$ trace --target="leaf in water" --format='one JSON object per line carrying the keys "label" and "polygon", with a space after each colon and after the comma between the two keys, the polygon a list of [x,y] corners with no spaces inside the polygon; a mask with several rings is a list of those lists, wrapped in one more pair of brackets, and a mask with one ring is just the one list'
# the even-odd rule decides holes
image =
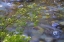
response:
{"label": "leaf in water", "polygon": [[44,14],[49,15],[49,13],[46,13]]}
{"label": "leaf in water", "polygon": [[50,18],[50,16],[46,16],[46,18]]}
{"label": "leaf in water", "polygon": [[45,6],[43,7],[42,8],[42,9],[46,9],[48,7]]}

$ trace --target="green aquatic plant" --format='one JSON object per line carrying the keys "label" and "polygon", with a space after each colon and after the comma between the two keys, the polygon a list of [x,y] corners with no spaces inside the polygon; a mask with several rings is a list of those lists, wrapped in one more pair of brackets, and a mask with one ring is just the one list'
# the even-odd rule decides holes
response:
{"label": "green aquatic plant", "polygon": [[23,35],[14,35],[10,36],[8,33],[7,35],[3,41],[4,42],[29,42],[31,38],[32,37],[30,37]]}

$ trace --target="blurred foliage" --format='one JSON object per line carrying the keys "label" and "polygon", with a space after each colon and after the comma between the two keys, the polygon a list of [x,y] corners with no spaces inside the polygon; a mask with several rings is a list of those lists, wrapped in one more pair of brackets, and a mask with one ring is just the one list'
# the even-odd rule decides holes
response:
{"label": "blurred foliage", "polygon": [[14,34],[10,35],[10,33],[8,34],[5,32],[0,32],[0,41],[3,42],[26,42],[30,41],[31,37],[27,36],[20,34],[22,35],[18,34]]}
{"label": "blurred foliage", "polygon": [[31,37],[30,37],[23,35],[15,35],[9,36],[11,35],[7,34],[3,42],[26,42],[30,41]]}
{"label": "blurred foliage", "polygon": [[[10,18],[8,15],[4,16],[6,15],[0,16],[0,35],[1,33],[0,38],[2,38],[3,41],[4,38],[6,39],[2,42],[6,41],[5,42],[21,42],[19,41],[24,42],[28,42],[29,41],[29,37],[28,36],[26,41],[25,38],[25,37],[20,35],[16,35],[16,36],[13,34],[18,34],[16,33],[21,34],[22,34],[25,26],[28,25],[27,22],[30,21],[34,23],[34,26],[37,26],[39,21],[38,18],[39,20],[40,10],[42,10],[42,7],[41,6],[37,6],[37,4],[33,3],[34,4],[30,4],[22,8],[19,8],[16,13],[17,14],[12,14],[12,16]],[[15,33],[13,32],[8,32],[7,30],[7,26],[8,28],[11,27],[15,27],[16,29]],[[6,34],[11,34],[8,36],[6,36]],[[38,16],[38,14],[39,14],[39,15]],[[21,30],[21,28],[22,28],[22,29]],[[13,36],[10,36],[11,35]],[[20,38],[19,39],[19,37],[20,37]],[[14,38],[14,39],[13,40],[13,38]],[[7,41],[6,40],[7,38]],[[4,37],[4,36],[5,36],[5,37]]]}
{"label": "blurred foliage", "polygon": [[[8,34],[12,34],[7,36],[5,35],[7,34],[7,30],[6,29],[8,26],[13,26],[13,27],[16,27],[17,30],[16,31],[18,33],[19,32],[19,34],[22,34],[23,33],[24,27],[26,27],[27,26],[29,21],[31,22],[34,23],[34,26],[37,26],[40,21],[39,19],[43,17],[43,18],[50,18],[50,14],[49,13],[44,13],[43,10],[46,10],[47,9],[47,6],[38,6],[38,4],[35,3],[29,4],[24,6],[24,7],[17,9],[16,14],[12,14],[12,16],[11,17],[8,17],[8,16],[2,16],[0,15],[0,38],[3,38],[4,40],[3,42],[5,41],[5,42],[28,42],[29,40],[27,39],[27,40],[25,40],[25,36],[22,36],[22,35],[13,35],[15,33],[12,32]],[[56,13],[56,14],[59,14],[57,15],[59,18],[63,18],[64,17],[64,9],[61,10],[60,11],[59,13]],[[48,0],[48,2],[46,0],[43,0],[46,1],[47,3],[49,3],[49,1],[51,2],[50,0]],[[43,14],[45,14],[45,16]],[[3,37],[5,37],[5,39]],[[21,29],[21,28],[23,28]],[[43,16],[42,16],[43,15]],[[12,35],[12,36],[11,35]],[[27,41],[28,40],[28,41]]]}
{"label": "blurred foliage", "polygon": [[0,41],[2,42],[6,36],[7,33],[5,32],[0,32]]}
{"label": "blurred foliage", "polygon": [[[35,3],[27,5],[25,7],[21,8],[18,9],[18,11],[16,13],[18,15],[18,14],[21,14],[21,17],[23,17],[23,20],[20,20],[20,21],[23,21],[23,20],[26,22],[28,21],[30,21],[34,23],[34,26],[37,26],[39,21],[38,19],[39,19],[39,17],[38,14],[40,14],[40,12],[42,9],[46,9],[41,6],[39,6]],[[24,20],[25,19],[25,20]]]}
{"label": "blurred foliage", "polygon": [[[0,29],[1,27],[3,32],[5,28],[6,30],[7,26],[13,26],[15,23],[16,27],[16,28],[20,27],[24,27],[29,24],[26,23],[29,21],[34,23],[34,26],[37,26],[39,22],[39,19],[43,17],[44,18],[50,18],[50,17],[49,13],[45,13],[42,11],[47,9],[47,7],[45,6],[39,6],[38,4],[34,3],[26,5],[24,7],[20,8],[18,8],[16,14],[12,14],[12,16],[11,17],[5,16],[0,16]],[[63,9],[61,10],[60,11],[57,16],[60,18],[60,17],[63,18],[64,16],[63,15],[64,11],[63,13],[64,10]],[[43,15],[42,17],[42,14],[45,14],[45,16]]]}

